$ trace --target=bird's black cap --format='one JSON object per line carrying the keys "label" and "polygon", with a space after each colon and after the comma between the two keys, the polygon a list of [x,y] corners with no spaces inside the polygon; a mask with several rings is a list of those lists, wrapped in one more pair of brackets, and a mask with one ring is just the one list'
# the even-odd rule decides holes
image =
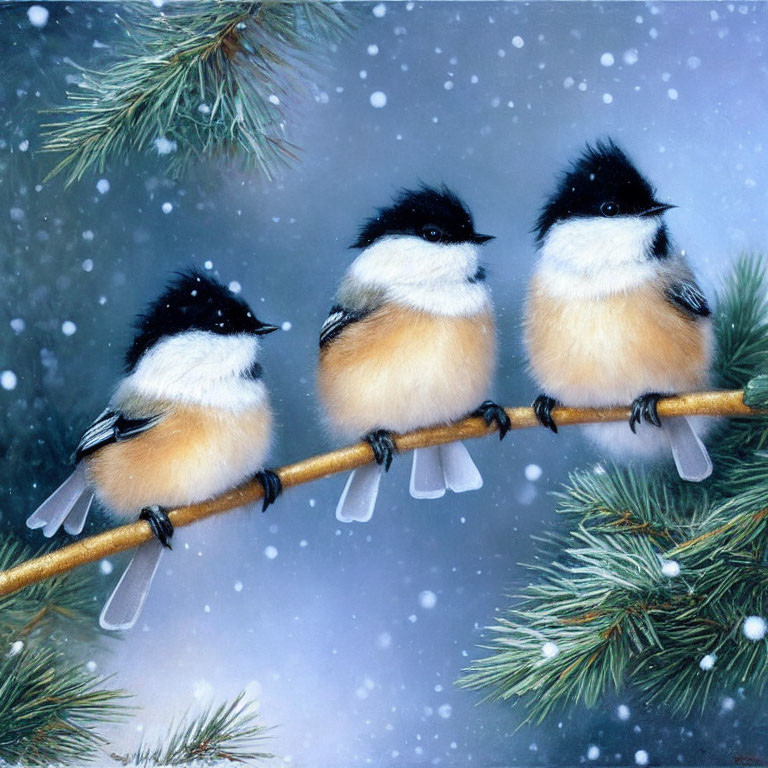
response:
{"label": "bird's black cap", "polygon": [[395,197],[391,205],[378,209],[378,214],[365,222],[352,248],[365,248],[384,236],[395,235],[408,235],[420,237],[431,242],[454,243],[471,242],[481,244],[494,237],[475,233],[472,215],[464,202],[445,185],[439,188],[423,185],[414,190],[402,189]]}
{"label": "bird's black cap", "polygon": [[655,190],[648,181],[638,170],[623,150],[611,139],[597,141],[594,146],[588,145],[582,154],[562,176],[557,187],[544,206],[535,226],[536,237],[540,241],[555,222],[574,217],[659,215],[675,206],[659,203],[655,198]]}
{"label": "bird's black cap", "polygon": [[193,330],[206,331],[221,335],[246,333],[255,334],[265,334],[277,330],[277,327],[260,322],[252,312],[247,303],[213,278],[195,269],[191,269],[177,274],[164,291],[148,308],[146,312],[138,316],[135,325],[137,333],[126,354],[125,365],[127,371],[132,371],[143,354],[162,338]]}

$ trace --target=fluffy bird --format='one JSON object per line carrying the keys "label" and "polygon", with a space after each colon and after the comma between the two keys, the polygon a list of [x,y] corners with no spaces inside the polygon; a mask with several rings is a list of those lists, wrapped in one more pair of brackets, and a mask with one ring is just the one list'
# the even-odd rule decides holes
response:
{"label": "fluffy bird", "polygon": [[137,332],[124,360],[126,371],[107,408],[84,433],[74,455],[75,471],[27,520],[29,528],[41,528],[48,538],[61,527],[74,536],[82,531],[94,495],[114,519],[123,522],[137,517],[148,522],[156,538],[140,546],[104,607],[99,622],[105,629],[127,629],[133,626],[143,606],[164,548],[170,549],[174,529],[165,510],[208,500],[255,476],[264,487],[264,509],[280,495],[281,487],[277,474],[263,468],[272,433],[272,416],[259,358],[260,336],[278,329],[258,320],[245,302],[216,281],[198,271],[180,274],[137,321]]}
{"label": "fluffy bird", "polygon": [[[352,472],[335,511],[339,521],[368,521],[372,516],[382,473],[389,469],[395,450],[391,433],[452,422],[472,412],[497,425],[502,439],[511,424],[504,410],[490,400],[479,405],[491,385],[496,361],[495,323],[484,269],[479,262],[479,247],[493,237],[477,233],[467,206],[450,189],[425,187],[401,191],[390,206],[379,209],[378,215],[365,222],[353,247],[362,250],[345,274],[334,305],[320,332],[317,387],[328,424],[340,439],[364,439],[371,445],[376,463]],[[414,451],[410,483],[410,494],[416,498],[438,498],[448,489],[459,492],[480,488],[483,480],[463,444],[459,442]]]}
{"label": "fluffy bird", "polygon": [[617,423],[586,426],[589,436],[618,457],[668,457],[670,448],[681,478],[698,482],[709,476],[713,466],[701,439],[711,421],[704,418],[680,418],[660,420],[656,406],[661,396],[708,387],[714,345],[710,309],[683,254],[672,245],[663,214],[675,206],[658,201],[655,190],[623,151],[611,139],[588,147],[563,176],[542,210],[537,223],[538,261],[529,287],[525,317],[525,338],[531,372],[544,393],[535,398],[534,407],[541,424],[557,432],[551,409],[559,402],[588,408],[633,403],[628,427]]}

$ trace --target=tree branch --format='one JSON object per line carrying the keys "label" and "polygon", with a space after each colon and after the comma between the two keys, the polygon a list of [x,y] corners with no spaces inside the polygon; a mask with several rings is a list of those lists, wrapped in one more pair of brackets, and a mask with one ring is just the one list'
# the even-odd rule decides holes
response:
{"label": "tree branch", "polygon": [[[151,528],[146,521],[137,521],[78,541],[72,544],[20,564],[0,573],[0,597],[11,594],[25,587],[111,555],[134,548],[152,538]],[[325,477],[349,471],[372,462],[373,454],[368,443],[358,443],[287,465],[276,470],[285,489]],[[659,401],[658,412],[661,417],[701,416],[744,417],[765,415],[764,411],[755,410],[744,404],[744,390],[731,390],[693,393],[665,398]],[[481,418],[471,417],[454,424],[423,429],[394,437],[399,454],[420,448],[487,436],[495,432],[495,427],[488,427]],[[169,517],[175,527],[185,526],[208,517],[253,503],[262,497],[263,491],[259,482],[252,481],[213,500],[169,511]],[[586,408],[556,407],[552,415],[559,426],[628,420],[631,411],[628,407]],[[513,430],[539,426],[531,407],[506,408]]]}

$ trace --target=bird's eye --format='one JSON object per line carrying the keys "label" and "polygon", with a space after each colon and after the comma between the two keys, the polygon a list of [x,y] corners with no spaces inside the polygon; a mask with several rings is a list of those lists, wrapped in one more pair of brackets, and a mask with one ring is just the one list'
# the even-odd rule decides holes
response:
{"label": "bird's eye", "polygon": [[425,239],[430,242],[438,242],[442,239],[444,234],[442,230],[435,226],[429,225],[422,228],[421,232],[421,236]]}
{"label": "bird's eye", "polygon": [[616,216],[619,212],[619,208],[618,204],[612,201],[610,201],[601,203],[600,210],[601,214],[606,217],[611,217]]}

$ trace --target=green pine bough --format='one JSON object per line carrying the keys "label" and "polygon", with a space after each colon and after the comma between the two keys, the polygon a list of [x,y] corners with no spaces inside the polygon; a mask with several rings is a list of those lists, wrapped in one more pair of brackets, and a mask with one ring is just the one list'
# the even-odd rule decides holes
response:
{"label": "green pine bough", "polygon": [[316,48],[340,40],[348,30],[347,16],[338,5],[317,0],[249,2],[230,0],[197,0],[168,3],[160,10],[138,3],[127,6],[124,24],[129,40],[122,58],[101,72],[82,69],[79,91],[68,93],[69,103],[55,111],[67,118],[45,126],[48,132],[43,151],[64,154],[47,178],[66,172],[68,184],[80,179],[91,168],[102,171],[109,160],[127,160],[137,152],[156,151],[169,175],[178,176],[191,165],[206,159],[237,159],[271,179],[276,169],[295,158],[295,148],[285,139],[286,109],[307,86],[304,77],[317,57]]}
{"label": "green pine bough", "polygon": [[262,744],[268,737],[268,729],[258,723],[256,710],[253,703],[246,702],[242,693],[234,699],[217,707],[210,707],[196,717],[184,717],[175,727],[171,727],[164,742],[153,747],[142,745],[134,754],[125,757],[113,756],[125,764],[141,766],[224,765],[230,764],[245,765],[255,765],[273,758],[272,754],[262,751]]}
{"label": "green pine bough", "polygon": [[[713,432],[707,444],[714,463],[713,477],[701,484],[684,483],[672,469],[611,466],[573,473],[565,490],[558,494],[558,508],[568,532],[550,538],[541,560],[547,563],[531,567],[538,579],[527,586],[489,631],[491,655],[473,663],[459,684],[488,692],[489,697],[524,702],[529,721],[540,722],[555,710],[579,703],[595,706],[609,693],[628,685],[641,692],[646,703],[686,714],[705,705],[714,694],[744,687],[759,697],[768,678],[768,639],[751,640],[743,630],[747,616],[768,617],[768,417],[727,420]],[[714,319],[718,348],[714,372],[716,384],[723,388],[745,388],[747,405],[765,408],[768,404],[768,281],[763,260],[746,256],[739,260],[719,295]]]}
{"label": "green pine bough", "polygon": [[[91,573],[85,570],[38,584],[31,589],[0,599],[0,759],[7,763],[34,766],[67,763],[79,764],[95,756],[104,743],[97,730],[103,723],[118,721],[125,713],[124,694],[104,686],[104,680],[88,671],[83,664],[72,660],[70,651],[58,639],[63,636],[93,638],[98,604],[92,600],[94,581]],[[6,535],[0,543],[0,568],[5,568],[32,555],[29,549]]]}
{"label": "green pine bough", "polygon": [[[101,766],[108,754],[115,763],[149,766],[172,766],[234,762],[243,765],[257,765],[273,757],[261,748],[269,730],[259,723],[254,703],[246,700],[243,694],[217,707],[210,707],[195,717],[188,715],[168,730],[166,738],[153,747],[142,745],[129,757],[109,753],[107,740],[99,733],[104,725],[125,722],[131,713],[128,693],[108,687],[107,682],[73,657],[73,645],[80,650],[93,645],[99,602],[93,599],[95,581],[92,569],[82,569],[35,585],[0,600],[0,761],[3,765],[48,766],[52,764],[80,766],[99,759]],[[31,550],[8,535],[0,543],[0,570],[31,557]]]}

